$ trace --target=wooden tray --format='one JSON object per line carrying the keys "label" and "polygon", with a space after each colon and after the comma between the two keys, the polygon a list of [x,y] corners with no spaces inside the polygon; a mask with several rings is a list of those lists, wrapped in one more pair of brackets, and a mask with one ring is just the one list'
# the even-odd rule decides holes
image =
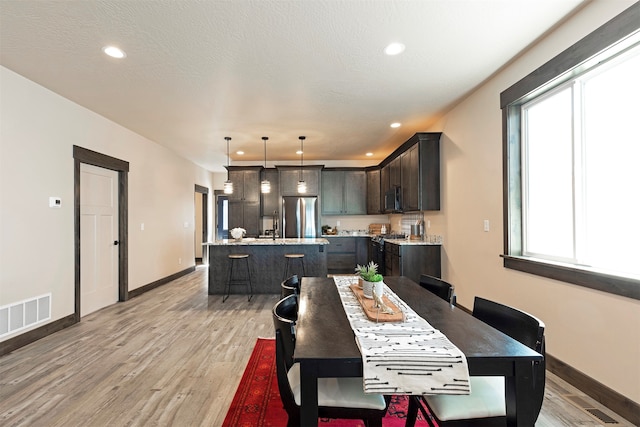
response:
{"label": "wooden tray", "polygon": [[394,311],[394,314],[386,314],[374,307],[374,300],[365,297],[363,291],[358,284],[351,284],[350,287],[356,296],[368,319],[373,321],[382,322],[400,322],[404,321],[404,313],[383,294],[383,302]]}

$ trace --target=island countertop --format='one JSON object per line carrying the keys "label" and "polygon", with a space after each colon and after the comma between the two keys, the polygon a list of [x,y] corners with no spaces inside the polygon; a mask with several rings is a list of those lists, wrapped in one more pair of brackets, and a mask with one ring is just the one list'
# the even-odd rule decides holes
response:
{"label": "island countertop", "polygon": [[213,246],[223,246],[232,245],[236,246],[247,245],[270,246],[277,245],[326,245],[330,243],[327,239],[323,238],[276,238],[275,240],[270,238],[243,238],[242,240],[228,239],[219,240],[204,243],[204,245]]}

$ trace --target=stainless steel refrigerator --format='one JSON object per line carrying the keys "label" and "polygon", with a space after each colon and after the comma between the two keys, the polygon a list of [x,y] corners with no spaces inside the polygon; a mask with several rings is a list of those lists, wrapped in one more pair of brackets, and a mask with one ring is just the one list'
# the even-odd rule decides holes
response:
{"label": "stainless steel refrigerator", "polygon": [[317,197],[290,197],[283,197],[283,222],[282,226],[283,232],[283,237],[288,238],[313,238],[317,237],[318,212],[317,211]]}

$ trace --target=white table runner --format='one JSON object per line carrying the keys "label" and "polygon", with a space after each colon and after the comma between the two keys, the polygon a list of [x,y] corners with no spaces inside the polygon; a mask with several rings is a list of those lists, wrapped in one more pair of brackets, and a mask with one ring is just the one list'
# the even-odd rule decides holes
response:
{"label": "white table runner", "polygon": [[367,318],[355,295],[349,286],[358,281],[357,276],[334,276],[334,280],[363,358],[364,391],[369,393],[392,394],[469,394],[470,390],[467,360],[463,353],[442,334],[416,313],[385,285],[384,290],[385,296],[405,313],[405,322],[386,322],[377,323]]}

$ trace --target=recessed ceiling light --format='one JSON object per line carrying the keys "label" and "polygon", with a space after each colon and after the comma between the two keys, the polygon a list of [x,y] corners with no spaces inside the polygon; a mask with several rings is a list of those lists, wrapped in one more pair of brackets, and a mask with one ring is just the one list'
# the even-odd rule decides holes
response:
{"label": "recessed ceiling light", "polygon": [[401,43],[390,43],[384,50],[384,52],[388,55],[392,56],[393,55],[397,55],[401,53],[405,50],[405,45]]}
{"label": "recessed ceiling light", "polygon": [[303,152],[304,151],[298,150],[297,149],[296,154],[301,155]]}
{"label": "recessed ceiling light", "polygon": [[126,53],[122,50],[114,46],[106,46],[101,50],[107,55],[114,58],[121,59],[126,57]]}
{"label": "recessed ceiling light", "polygon": [[395,122],[391,124],[390,127],[393,128],[397,128],[401,126],[401,123],[397,122]]}
{"label": "recessed ceiling light", "polygon": [[372,155],[373,157],[373,153],[371,152],[367,152],[366,155],[367,156],[371,157]]}
{"label": "recessed ceiling light", "polygon": [[244,151],[237,151],[236,154],[240,155],[244,155],[245,154]]}

